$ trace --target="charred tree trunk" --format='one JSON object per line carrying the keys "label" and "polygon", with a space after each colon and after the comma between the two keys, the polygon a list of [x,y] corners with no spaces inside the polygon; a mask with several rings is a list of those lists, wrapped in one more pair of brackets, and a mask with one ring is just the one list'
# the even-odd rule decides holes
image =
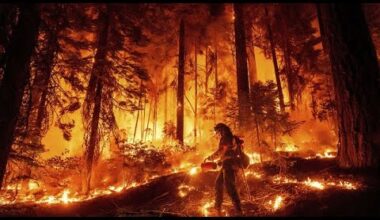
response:
{"label": "charred tree trunk", "polygon": [[[148,115],[147,124],[145,130],[146,132],[144,141],[145,140],[146,142],[146,139],[149,133],[150,116],[151,115],[152,105],[152,100],[150,103],[149,101],[149,108]],[[153,101],[154,102],[154,99]]]}
{"label": "charred tree trunk", "polygon": [[167,80],[168,80],[167,78],[167,74],[166,72],[165,85],[165,93],[164,102],[165,106],[164,113],[164,123],[166,123],[168,119],[167,120],[168,109],[167,111],[168,103],[168,90],[169,88]]}
{"label": "charred tree trunk", "polygon": [[93,103],[93,107],[89,113],[91,114],[91,118],[89,130],[89,136],[86,145],[85,160],[86,158],[86,193],[89,193],[92,173],[92,168],[98,154],[99,130],[98,132],[101,111],[102,99],[102,91],[103,85],[101,77],[105,69],[107,52],[108,32],[109,20],[108,15],[108,11],[101,11],[99,17],[100,15],[100,26],[98,34],[98,41],[97,50],[94,63],[91,74],[89,86],[87,90],[86,99],[87,104],[90,105]]}
{"label": "charred tree trunk", "polygon": [[180,23],[179,38],[179,52],[178,73],[178,77],[177,98],[177,126],[176,135],[177,139],[181,145],[183,144],[184,114],[184,73],[185,51],[185,41],[184,39],[185,35],[184,22],[182,18]]}
{"label": "charred tree trunk", "polygon": [[267,23],[267,27],[268,35],[271,51],[272,58],[274,67],[276,81],[279,98],[280,108],[283,113],[285,110],[284,98],[282,88],[280,76],[277,59],[275,48],[275,44],[274,43],[272,30],[270,25],[269,20],[268,11],[266,7],[265,8],[265,14],[268,20]]}
{"label": "charred tree trunk", "polygon": [[195,40],[194,53],[195,53],[194,58],[194,76],[195,80],[194,84],[195,88],[194,90],[195,92],[194,109],[194,143],[196,146],[197,140],[197,123],[198,117],[197,113],[198,97],[198,66],[197,62],[198,46],[196,41]]}
{"label": "charred tree trunk", "polygon": [[11,35],[15,27],[15,22],[17,15],[16,6],[13,4],[4,4],[4,3],[0,5],[0,46],[2,47],[2,51],[0,53],[0,85],[1,87],[1,83],[4,76],[4,70],[6,61],[6,57],[10,41]]}
{"label": "charred tree trunk", "polygon": [[285,72],[287,80],[288,91],[289,97],[289,103],[292,111],[293,110],[295,109],[295,86],[296,80],[292,69],[291,52],[290,44],[289,33],[288,29],[289,25],[286,19],[288,15],[290,9],[288,5],[286,4],[282,6],[281,14],[283,22],[284,28],[282,47],[283,51],[284,60],[285,68]]}
{"label": "charred tree trunk", "polygon": [[95,100],[91,124],[90,123],[91,129],[91,131],[89,139],[88,148],[86,152],[87,172],[86,192],[88,193],[90,189],[91,178],[92,174],[92,169],[95,158],[95,155],[98,148],[99,135],[98,133],[100,114],[101,110],[102,84],[101,80],[98,79],[95,96],[94,98]]}
{"label": "charred tree trunk", "polygon": [[[324,26],[321,16],[321,8],[320,4],[316,4],[316,8],[318,17],[319,29],[321,37],[326,35],[325,34],[324,31],[322,27]],[[322,47],[324,52],[327,53],[328,49],[327,50],[326,44],[324,40],[322,40]]]}
{"label": "charred tree trunk", "polygon": [[257,75],[256,60],[254,50],[253,46],[246,49],[248,49],[247,54],[248,52],[248,58],[249,80],[251,87],[256,81],[257,83]]}
{"label": "charred tree trunk", "polygon": [[212,67],[210,67],[210,62],[209,55],[210,57],[209,48],[210,47],[206,46],[205,55],[205,94],[209,93],[208,92],[208,83],[209,77],[211,73],[212,69]]}
{"label": "charred tree trunk", "polygon": [[32,111],[29,117],[29,124],[31,128],[31,132],[30,134],[38,144],[41,140],[44,131],[46,132],[46,128],[44,129],[42,127],[44,118],[45,118],[46,109],[48,92],[48,88],[52,71],[54,66],[54,63],[58,49],[58,31],[59,25],[57,20],[57,24],[53,25],[53,27],[49,27],[47,31],[46,53],[41,55],[43,60],[39,61],[38,69],[36,72],[36,76],[33,83],[32,94],[32,103],[31,107]]}
{"label": "charred tree trunk", "polygon": [[143,86],[142,81],[141,79],[140,86],[140,90],[141,92],[139,97],[138,106],[136,121],[134,130],[133,143],[135,143],[135,139],[136,137],[138,124],[139,120],[140,112],[141,105],[142,95],[142,90]]}
{"label": "charred tree trunk", "polygon": [[218,71],[217,65],[218,67],[217,56],[217,43],[215,39],[215,55],[214,57],[215,61],[214,59],[215,65],[214,63],[215,67],[214,66],[215,70],[215,84],[214,99],[214,103],[213,107],[214,114],[213,116],[215,126],[217,122],[216,121],[216,110],[218,91],[218,73],[217,69]]}
{"label": "charred tree trunk", "polygon": [[239,114],[238,119],[239,117],[239,124],[242,130],[248,128],[249,124],[250,115],[249,94],[249,85],[247,65],[246,41],[245,37],[244,18],[243,7],[239,4],[234,4],[235,21],[234,22],[235,34],[236,62],[237,80],[238,96]]}
{"label": "charred tree trunk", "polygon": [[144,139],[144,130],[145,120],[146,104],[146,97],[144,94],[143,101],[143,109],[141,111],[141,122],[140,126],[141,136],[141,141],[145,140]]}
{"label": "charred tree trunk", "polygon": [[37,41],[38,32],[38,28],[40,20],[39,16],[38,7],[34,4],[22,4],[19,9],[20,9],[19,19],[11,40],[7,53],[7,58],[4,73],[4,77],[0,89],[0,141],[0,187],[1,189],[8,159],[14,137],[17,119],[25,87],[29,79],[29,71],[27,71],[30,63],[30,59]]}
{"label": "charred tree trunk", "polygon": [[[379,168],[380,128],[380,109],[378,99],[380,95],[379,74],[379,69],[377,61],[376,54],[369,32],[362,9],[360,4],[321,4],[318,17],[320,17],[322,26],[322,38],[328,50],[332,67],[333,79],[335,90],[339,132],[338,155],[338,162],[341,167],[348,168]],[[352,27],[355,27],[355,32],[352,31]]]}
{"label": "charred tree trunk", "polygon": [[157,125],[157,113],[158,109],[156,108],[159,106],[157,106],[159,98],[159,94],[158,91],[155,95],[154,99],[154,103],[153,120],[153,141],[157,140],[156,139]]}
{"label": "charred tree trunk", "polygon": [[251,29],[252,27],[252,21],[250,20],[248,21],[247,22],[247,30],[246,28],[247,34],[247,42],[248,42],[246,50],[247,50],[248,66],[249,79],[250,87],[257,81],[257,75],[256,60],[254,50],[253,38]]}

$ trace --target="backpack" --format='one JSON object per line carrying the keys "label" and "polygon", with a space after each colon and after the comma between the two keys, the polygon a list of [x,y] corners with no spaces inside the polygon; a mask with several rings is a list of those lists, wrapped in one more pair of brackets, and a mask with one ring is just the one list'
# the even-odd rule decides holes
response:
{"label": "backpack", "polygon": [[234,144],[236,144],[237,150],[238,162],[240,166],[244,169],[246,169],[250,164],[250,159],[248,155],[247,154],[243,152],[243,148],[242,144],[245,142],[239,138],[240,137],[234,136]]}

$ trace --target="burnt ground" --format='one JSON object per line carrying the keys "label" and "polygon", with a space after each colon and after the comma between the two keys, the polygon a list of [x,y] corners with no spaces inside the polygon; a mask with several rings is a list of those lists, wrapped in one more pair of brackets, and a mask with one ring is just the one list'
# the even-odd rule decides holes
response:
{"label": "burnt ground", "polygon": [[[301,184],[289,183],[273,183],[273,177],[278,174],[279,170],[276,166],[269,164],[251,166],[247,171],[256,171],[263,175],[259,178],[247,176],[248,183],[252,198],[249,202],[248,195],[241,184],[240,187],[243,208],[246,216],[380,216],[380,197],[379,180],[375,174],[341,170],[336,167],[334,159],[318,159],[306,160],[298,158],[293,158],[288,161],[294,163],[286,172],[286,176],[302,181],[307,178],[329,180],[341,179],[351,181],[357,181],[362,184],[358,189],[352,190],[336,187],[328,187],[323,190],[316,190]],[[213,187],[217,172],[210,171],[191,176],[186,173],[176,173],[159,177],[144,185],[129,189],[125,191],[95,198],[91,200],[67,204],[14,204],[0,207],[0,216],[121,216],[216,216],[211,207],[206,210],[205,204],[212,204],[214,195]],[[281,195],[283,200],[280,208],[275,211],[269,203],[270,200],[274,201],[277,195]],[[225,211],[229,216],[233,215],[233,209],[229,197],[225,195],[224,203]],[[180,191],[184,192],[181,197]],[[186,186],[181,190],[181,186]]]}

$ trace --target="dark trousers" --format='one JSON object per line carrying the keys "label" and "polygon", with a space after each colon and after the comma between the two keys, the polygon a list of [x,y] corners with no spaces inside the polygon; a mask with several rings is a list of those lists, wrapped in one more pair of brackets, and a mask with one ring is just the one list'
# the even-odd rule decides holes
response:
{"label": "dark trousers", "polygon": [[215,207],[220,210],[223,200],[223,195],[224,185],[226,189],[228,194],[231,199],[234,206],[236,210],[241,211],[241,204],[238,192],[237,191],[235,181],[235,171],[232,165],[224,165],[220,172],[219,172],[218,176],[216,180],[215,189],[216,194],[215,195]]}

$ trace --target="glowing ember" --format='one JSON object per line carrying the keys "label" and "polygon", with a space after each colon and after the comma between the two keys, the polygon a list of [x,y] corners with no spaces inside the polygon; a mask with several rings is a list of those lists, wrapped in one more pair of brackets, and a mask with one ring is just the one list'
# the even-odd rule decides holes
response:
{"label": "glowing ember", "polygon": [[276,210],[280,208],[282,201],[283,200],[281,196],[277,196],[273,205],[273,209]]}
{"label": "glowing ember", "polygon": [[321,190],[325,189],[325,186],[321,183],[317,181],[313,181],[309,178],[308,177],[306,181],[304,181],[304,183],[305,185]]}
{"label": "glowing ember", "polygon": [[190,191],[195,189],[195,187],[190,186],[182,184],[182,186],[181,184],[178,188],[178,194],[180,197],[184,197],[187,196]]}
{"label": "glowing ember", "polygon": [[35,190],[39,188],[39,184],[37,182],[33,181],[29,181],[28,186],[29,190]]}
{"label": "glowing ember", "polygon": [[252,176],[256,178],[257,179],[261,179],[263,175],[263,174],[258,173],[253,171],[246,171],[245,174],[245,176],[249,177],[247,176]]}
{"label": "glowing ember", "polygon": [[273,211],[277,211],[282,205],[282,203],[283,199],[282,196],[277,195],[273,203],[272,199],[271,201],[270,199],[268,203],[270,207],[270,209],[272,209]]}
{"label": "glowing ember", "polygon": [[331,186],[343,188],[349,190],[355,190],[361,185],[359,184],[341,180],[338,182],[331,181],[327,182],[312,181],[309,177],[305,181],[301,182],[299,182],[295,179],[288,178],[283,176],[277,176],[273,178],[273,182],[276,184],[286,183],[290,183],[297,184],[301,183],[307,186],[321,190],[324,190],[326,186]]}
{"label": "glowing ember", "polygon": [[183,197],[187,196],[187,193],[183,191],[179,191],[178,195],[181,197]]}
{"label": "glowing ember", "polygon": [[47,200],[45,201],[50,204],[51,204],[55,202],[56,201],[55,197],[51,196],[48,196]]}
{"label": "glowing ember", "polygon": [[253,152],[255,153],[247,153],[248,157],[249,155],[250,160],[250,164],[260,163],[260,154]]}
{"label": "glowing ember", "polygon": [[67,204],[69,202],[68,193],[69,195],[69,190],[65,190],[62,195],[62,198],[61,199],[63,203]]}
{"label": "glowing ember", "polygon": [[352,190],[351,189],[355,190],[358,188],[352,184],[354,183],[352,183],[344,181],[342,182],[341,180],[339,183],[339,187],[340,186],[345,188],[348,189]]}
{"label": "glowing ember", "polygon": [[280,151],[291,152],[295,152],[299,150],[298,147],[293,144],[288,144],[290,143],[286,144],[284,145],[286,146],[276,148],[276,151]]}
{"label": "glowing ember", "polygon": [[201,209],[203,216],[207,217],[209,216],[209,212],[208,210],[211,206],[212,208],[212,202],[207,202],[207,203],[203,205]]}
{"label": "glowing ember", "polygon": [[317,157],[322,158],[335,158],[335,155],[334,155],[336,152],[332,150],[328,149],[326,149],[323,154],[317,153],[319,154],[316,154]]}
{"label": "glowing ember", "polygon": [[198,167],[194,167],[190,169],[188,173],[191,175],[194,175],[198,173],[199,172],[199,168]]}
{"label": "glowing ember", "polygon": [[297,183],[299,182],[295,179],[288,178],[283,176],[277,176],[273,178],[273,182],[277,184],[282,183],[286,183],[284,184],[291,183]]}
{"label": "glowing ember", "polygon": [[110,190],[116,192],[121,192],[124,188],[124,186],[120,186],[116,187],[115,186],[111,186],[107,188]]}

